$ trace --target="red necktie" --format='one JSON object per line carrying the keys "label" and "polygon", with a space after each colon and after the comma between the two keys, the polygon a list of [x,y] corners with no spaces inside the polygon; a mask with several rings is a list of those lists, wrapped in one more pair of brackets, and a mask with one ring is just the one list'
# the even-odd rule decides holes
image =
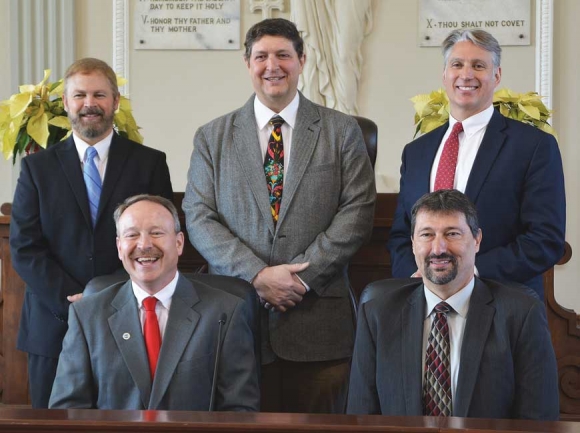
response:
{"label": "red necktie", "polygon": [[435,180],[434,191],[442,189],[453,189],[458,156],[459,144],[458,134],[464,130],[461,122],[457,122],[454,126],[451,133],[445,143],[440,159]]}
{"label": "red necktie", "polygon": [[156,297],[148,297],[143,300],[143,307],[146,311],[146,315],[144,325],[144,335],[146,346],[149,362],[151,377],[153,379],[155,373],[160,350],[161,344],[161,336],[157,316],[155,311],[155,307],[158,301]]}
{"label": "red necktie", "polygon": [[428,340],[428,344],[426,353],[423,389],[423,414],[429,416],[451,416],[452,410],[451,377],[450,372],[450,353],[449,330],[447,319],[447,314],[454,310],[445,302],[441,302],[434,307],[435,314]]}
{"label": "red necktie", "polygon": [[275,115],[269,122],[273,127],[268,143],[264,164],[264,168],[268,189],[272,215],[275,226],[277,222],[282,198],[284,170],[284,153],[281,127],[284,122],[282,117]]}

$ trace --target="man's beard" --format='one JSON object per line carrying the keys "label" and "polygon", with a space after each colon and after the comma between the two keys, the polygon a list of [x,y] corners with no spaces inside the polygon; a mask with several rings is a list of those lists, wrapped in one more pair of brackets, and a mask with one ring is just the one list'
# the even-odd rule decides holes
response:
{"label": "man's beard", "polygon": [[[74,131],[82,137],[90,139],[96,138],[101,136],[109,130],[113,126],[114,112],[112,112],[110,116],[106,116],[103,110],[95,107],[82,110],[75,116],[69,116],[70,121]],[[96,114],[101,116],[101,119],[97,122],[92,122],[88,124],[82,121],[82,116],[91,114]]]}
{"label": "man's beard", "polygon": [[[428,256],[425,260],[425,277],[431,282],[437,285],[444,285],[449,283],[457,277],[458,273],[458,268],[457,261],[454,256],[447,254],[442,254],[440,255],[432,255]],[[438,272],[433,270],[430,265],[430,261],[434,259],[443,260],[449,260],[450,264],[452,265],[451,269],[444,271]]]}

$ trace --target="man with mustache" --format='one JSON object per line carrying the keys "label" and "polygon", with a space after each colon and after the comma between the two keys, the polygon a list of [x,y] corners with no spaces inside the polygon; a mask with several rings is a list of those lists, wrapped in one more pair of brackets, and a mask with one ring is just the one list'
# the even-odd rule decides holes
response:
{"label": "man with mustache", "polygon": [[501,48],[497,40],[486,31],[459,29],[450,33],[443,43],[444,66],[443,82],[449,101],[450,114],[449,122],[407,145],[403,151],[398,203],[388,244],[390,253],[393,277],[421,276],[416,267],[411,246],[410,213],[413,204],[425,193],[442,188],[453,188],[465,193],[476,205],[482,229],[486,233],[475,261],[477,275],[501,281],[515,281],[531,287],[543,298],[543,273],[559,261],[564,253],[566,210],[563,168],[557,142],[553,136],[522,122],[506,118],[493,107],[493,95],[501,79]]}
{"label": "man with mustache", "polygon": [[398,288],[381,290],[373,297],[360,305],[349,390],[348,414],[415,415],[557,420],[559,412],[557,367],[543,303],[538,300],[535,292],[525,286],[504,284],[474,276],[474,262],[483,238],[474,206],[465,195],[456,190],[438,190],[420,198],[411,210],[412,244],[416,264],[422,276],[422,282],[402,283]]}
{"label": "man with mustache", "polygon": [[[117,283],[70,306],[69,329],[65,337],[50,402],[50,408],[80,408],[138,410],[188,410],[207,411],[210,405],[213,377],[217,377],[214,410],[233,411],[256,411],[259,406],[259,392],[256,361],[248,307],[243,299],[199,282],[193,283],[177,271],[178,259],[184,248],[184,239],[176,209],[172,202],[161,197],[142,194],[129,198],[118,207],[114,214],[117,231],[117,250],[131,280]],[[216,364],[217,341],[221,341],[221,361]]]}
{"label": "man with mustache", "polygon": [[112,273],[121,267],[115,244],[115,228],[112,217],[115,207],[128,197],[141,193],[151,193],[172,199],[172,188],[165,154],[122,137],[113,130],[113,118],[119,104],[119,93],[116,74],[105,62],[92,58],[84,58],[73,63],[65,73],[63,102],[72,126],[72,135],[60,143],[23,159],[13,202],[10,229],[10,241],[13,266],[27,285],[20,325],[17,347],[28,353],[29,387],[32,404],[35,408],[47,408],[64,335],[67,329],[68,305],[80,297],[86,283],[95,276]]}

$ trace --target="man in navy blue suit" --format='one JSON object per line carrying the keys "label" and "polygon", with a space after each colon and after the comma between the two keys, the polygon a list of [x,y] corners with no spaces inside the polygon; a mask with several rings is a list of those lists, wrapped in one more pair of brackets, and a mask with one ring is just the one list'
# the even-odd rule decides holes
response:
{"label": "man in navy blue suit", "polygon": [[453,188],[465,193],[476,206],[482,229],[486,234],[475,261],[475,271],[478,276],[503,281],[513,281],[525,284],[543,297],[542,273],[556,264],[563,254],[565,241],[565,201],[564,180],[561,157],[555,138],[532,126],[506,118],[493,108],[493,94],[501,79],[501,47],[493,36],[482,30],[463,30],[452,31],[443,44],[444,63],[443,81],[449,101],[450,118],[448,123],[408,144],[403,150],[399,199],[388,246],[391,255],[392,273],[394,277],[422,276],[416,266],[411,245],[410,214],[412,206],[423,194],[435,190],[435,182],[443,148],[456,123],[461,122],[463,127],[459,135],[459,144]]}
{"label": "man in navy blue suit", "polygon": [[[76,60],[65,73],[63,102],[74,133],[69,138],[41,152],[28,156],[22,160],[21,171],[14,197],[10,225],[10,242],[13,266],[27,286],[20,324],[17,348],[28,353],[29,389],[33,408],[47,408],[64,336],[66,332],[69,304],[79,298],[87,282],[95,276],[111,273],[122,267],[116,248],[116,234],[113,213],[116,206],[130,196],[147,193],[172,199],[172,188],[165,154],[122,137],[115,132],[113,126],[114,113],[119,105],[120,97],[115,73],[104,61],[91,58]],[[102,184],[98,204],[92,201],[91,208],[83,174],[93,148],[97,154],[90,157]]]}

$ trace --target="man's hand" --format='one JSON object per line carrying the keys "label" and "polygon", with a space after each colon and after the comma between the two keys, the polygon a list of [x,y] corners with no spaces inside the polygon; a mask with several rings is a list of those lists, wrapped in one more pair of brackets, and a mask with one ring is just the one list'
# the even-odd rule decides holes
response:
{"label": "man's hand", "polygon": [[310,263],[302,263],[300,264],[287,264],[263,268],[253,280],[253,284],[256,289],[258,296],[277,311],[284,312],[293,307],[302,300],[303,295],[306,293],[306,289],[296,274],[306,269]]}
{"label": "man's hand", "polygon": [[73,303],[81,299],[83,295],[82,293],[78,293],[73,295],[67,296],[67,300],[72,303]]}

